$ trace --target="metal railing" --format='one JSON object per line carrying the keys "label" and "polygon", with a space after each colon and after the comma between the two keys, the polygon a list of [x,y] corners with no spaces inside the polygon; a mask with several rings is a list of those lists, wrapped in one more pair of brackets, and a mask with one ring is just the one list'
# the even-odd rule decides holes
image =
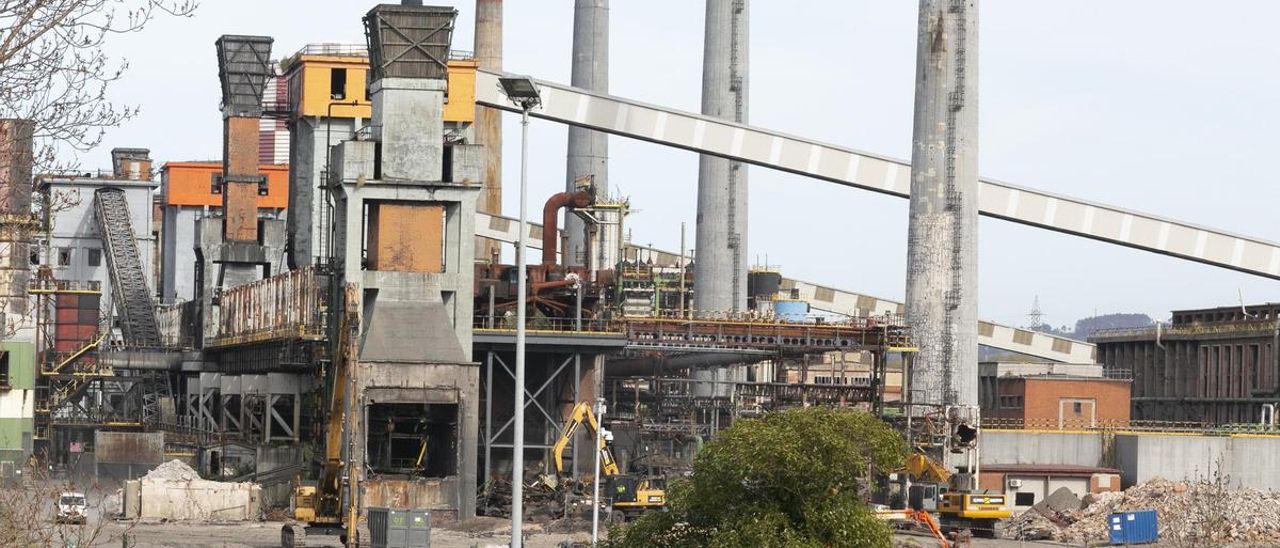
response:
{"label": "metal railing", "polygon": [[982,422],[983,429],[998,430],[1077,431],[1122,433],[1127,432],[1181,434],[1225,435],[1251,434],[1280,436],[1280,428],[1261,424],[1248,423],[1240,424],[1216,424],[1194,421],[1125,420],[1053,419],[1020,419],[983,417]]}

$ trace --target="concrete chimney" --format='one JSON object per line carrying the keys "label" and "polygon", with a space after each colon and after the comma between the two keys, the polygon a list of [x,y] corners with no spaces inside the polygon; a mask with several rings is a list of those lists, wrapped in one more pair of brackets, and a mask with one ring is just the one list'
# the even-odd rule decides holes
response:
{"label": "concrete chimney", "polygon": [[372,124],[374,139],[381,143],[381,180],[388,182],[437,182],[443,180],[443,127],[439,122],[443,113],[448,71],[447,62],[456,10],[451,7],[382,4],[372,9],[364,18],[370,58],[370,96],[372,104]]}
{"label": "concrete chimney", "polygon": [[30,257],[32,232],[37,228],[31,210],[32,200],[33,142],[34,126],[30,120],[10,119],[0,119],[0,327],[19,322],[28,314],[28,286],[30,278]]}
{"label": "concrete chimney", "polygon": [[978,405],[977,281],[978,45],[978,0],[921,0],[919,17],[906,292],[906,311],[919,352],[915,359],[911,384],[912,396],[917,403]]}
{"label": "concrete chimney", "polygon": [[151,179],[151,162],[149,149],[139,148],[113,148],[111,152],[113,164],[113,176],[118,179],[125,179],[135,181],[146,181]]}
{"label": "concrete chimney", "polygon": [[[502,135],[501,112],[495,109],[477,105],[473,128],[476,143],[485,147],[486,157],[482,181],[485,191],[479,196],[478,211],[500,216],[502,210]],[[476,0],[476,20],[474,46],[476,60],[480,69],[502,71],[503,39],[503,0]],[[501,248],[499,243],[486,239],[477,246],[477,257],[486,260],[493,258]]]}
{"label": "concrete chimney", "polygon": [[[747,306],[747,207],[748,195],[747,172],[744,164],[704,155],[700,157],[696,228],[696,259],[694,265],[694,312],[744,311]],[[748,0],[706,0],[702,114],[743,123],[748,122]]]}
{"label": "concrete chimney", "polygon": [[[576,0],[573,33],[571,85],[605,94],[608,90],[609,22],[609,0]],[[596,196],[608,196],[608,143],[606,133],[570,126],[568,133],[566,192],[576,192],[575,182],[588,177],[592,180]],[[566,239],[563,264],[568,265],[581,265],[586,243],[583,220],[575,215],[566,214],[564,223]],[[610,269],[614,265],[592,265]],[[593,255],[600,250],[593,250]]]}

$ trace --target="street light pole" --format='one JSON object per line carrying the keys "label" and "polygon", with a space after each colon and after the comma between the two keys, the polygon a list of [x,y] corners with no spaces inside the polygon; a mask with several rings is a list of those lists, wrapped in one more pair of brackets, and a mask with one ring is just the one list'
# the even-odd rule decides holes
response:
{"label": "street light pole", "polygon": [[516,248],[518,279],[517,288],[516,349],[514,381],[515,387],[515,405],[513,421],[512,496],[511,522],[512,532],[511,548],[522,548],[524,419],[525,395],[527,262],[526,258],[527,220],[528,136],[529,111],[541,104],[540,93],[535,82],[529,77],[501,77],[498,82],[508,99],[521,108],[522,117],[519,234]]}
{"label": "street light pole", "polygon": [[596,421],[597,426],[595,436],[593,450],[594,459],[592,511],[592,525],[591,546],[595,548],[598,542],[600,497],[600,478],[601,446],[604,428],[603,418],[606,410],[604,398],[597,398]]}
{"label": "street light pole", "polygon": [[526,321],[527,261],[526,257],[527,219],[527,181],[529,108],[522,109],[522,128],[519,235],[516,253],[517,257],[518,285],[515,372],[515,394],[512,489],[512,535],[511,548],[521,548],[522,541],[524,416],[525,399]]}

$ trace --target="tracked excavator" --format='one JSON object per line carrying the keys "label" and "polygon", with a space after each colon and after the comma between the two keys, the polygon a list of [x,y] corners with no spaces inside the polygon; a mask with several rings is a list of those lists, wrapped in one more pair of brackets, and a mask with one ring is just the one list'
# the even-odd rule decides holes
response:
{"label": "tracked excavator", "polygon": [[333,363],[332,384],[325,434],[325,457],[318,480],[314,485],[298,484],[291,495],[291,510],[294,522],[283,525],[281,536],[281,548],[303,548],[307,536],[322,535],[337,535],[344,546],[356,546],[356,526],[359,514],[356,506],[357,476],[344,460],[344,438],[347,432],[347,400],[354,395],[348,393],[358,349],[359,309],[355,285],[348,285],[344,292],[344,307],[337,338],[338,342]]}
{"label": "tracked excavator", "polygon": [[612,510],[610,514],[610,521],[624,521],[635,517],[647,511],[664,509],[666,502],[665,491],[651,479],[622,473],[614,458],[611,450],[612,434],[600,426],[589,402],[580,402],[575,407],[563,427],[559,438],[554,445],[552,452],[557,475],[565,476],[563,453],[571,441],[575,430],[585,422],[594,438],[597,431],[601,432],[599,449],[601,474],[608,481],[601,493],[612,499]]}

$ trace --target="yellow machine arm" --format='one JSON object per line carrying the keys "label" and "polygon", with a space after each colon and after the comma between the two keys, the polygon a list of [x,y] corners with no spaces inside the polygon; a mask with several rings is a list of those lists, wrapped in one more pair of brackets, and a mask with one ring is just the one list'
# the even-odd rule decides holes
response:
{"label": "yellow machine arm", "polygon": [[914,452],[906,458],[905,472],[914,480],[924,480],[936,482],[942,484],[948,483],[952,477],[952,473],[941,463],[920,452]]}
{"label": "yellow machine arm", "polygon": [[[599,430],[600,426],[588,402],[580,402],[575,407],[562,428],[561,436],[554,445],[553,450],[554,460],[557,473],[564,474],[563,457],[563,452],[572,439],[574,432],[585,420],[590,432],[594,435]],[[601,473],[605,476],[616,476],[622,474],[603,436],[600,440],[601,466]]]}
{"label": "yellow machine arm", "polygon": [[346,416],[346,396],[352,368],[355,364],[358,353],[359,308],[358,296],[353,285],[349,285],[345,288],[345,306],[338,333],[339,341],[336,359],[332,362],[334,369],[334,381],[326,427],[325,460],[317,488],[318,502],[314,521],[324,523],[339,523],[343,514],[341,490],[344,464],[342,457]]}

